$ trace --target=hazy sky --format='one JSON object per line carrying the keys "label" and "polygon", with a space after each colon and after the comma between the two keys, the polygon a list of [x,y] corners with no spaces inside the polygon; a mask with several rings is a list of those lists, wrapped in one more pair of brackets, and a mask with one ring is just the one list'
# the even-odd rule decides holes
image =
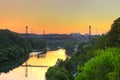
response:
{"label": "hazy sky", "polygon": [[69,33],[73,32],[88,33],[88,26],[91,25],[92,27],[92,32],[93,34],[98,33],[104,33],[108,31],[109,31],[110,28],[113,21],[119,17],[120,17],[120,0],[0,0],[0,28],[4,29],[6,28],[11,30],[14,31],[22,33],[25,32],[25,26],[29,26],[29,32],[37,33],[39,34],[43,32],[44,29],[46,32],[47,33]]}

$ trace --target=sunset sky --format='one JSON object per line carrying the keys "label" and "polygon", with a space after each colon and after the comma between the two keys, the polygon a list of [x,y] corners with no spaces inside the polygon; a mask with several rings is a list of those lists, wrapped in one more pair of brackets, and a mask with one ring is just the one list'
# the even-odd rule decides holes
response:
{"label": "sunset sky", "polygon": [[37,33],[38,34],[42,34],[42,33],[44,29],[47,34],[50,33],[61,33],[59,34],[67,33],[67,34],[71,33],[76,32],[84,34],[84,33],[88,33],[88,26],[91,25],[92,27],[92,34],[99,34],[106,33],[110,28],[113,21],[119,17],[120,17],[120,0],[0,0],[0,29],[6,29],[6,28],[16,32],[23,33],[25,32],[25,26],[29,26],[29,32]]}

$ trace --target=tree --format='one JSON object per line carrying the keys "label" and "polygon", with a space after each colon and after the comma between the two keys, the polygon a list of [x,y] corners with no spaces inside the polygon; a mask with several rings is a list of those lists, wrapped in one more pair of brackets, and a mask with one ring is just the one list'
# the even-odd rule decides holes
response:
{"label": "tree", "polygon": [[28,40],[32,48],[32,49],[40,51],[44,50],[45,52],[47,48],[47,44],[46,41],[38,38],[29,38]]}
{"label": "tree", "polygon": [[61,67],[52,67],[50,68],[49,68],[46,74],[46,80],[69,80],[68,75],[69,74],[67,70],[63,67],[59,68]]}
{"label": "tree", "polygon": [[93,58],[87,62],[84,66],[84,67],[79,68],[79,72],[80,72],[75,78],[75,80],[119,80],[120,78],[119,79],[120,75],[120,63],[119,65],[120,59],[120,49],[114,48],[109,48],[104,51],[105,50],[98,50],[94,53],[96,54],[95,58]]}
{"label": "tree", "polygon": [[108,42],[109,44],[107,45],[114,47],[112,46],[116,47],[120,47],[120,18],[116,19],[112,25],[111,30],[107,33],[109,34],[107,34],[109,39]]}
{"label": "tree", "polygon": [[19,66],[28,59],[29,55],[30,50],[31,52],[31,47],[28,46],[30,46],[29,43],[18,34],[14,32],[12,32],[8,30],[0,30],[0,72],[7,72],[12,69],[14,69],[14,68]]}
{"label": "tree", "polygon": [[104,34],[97,39],[95,40],[94,44],[93,48],[94,46],[94,49],[104,49],[110,47],[120,47],[120,18],[119,18],[115,20],[111,27],[110,31],[106,34]]}

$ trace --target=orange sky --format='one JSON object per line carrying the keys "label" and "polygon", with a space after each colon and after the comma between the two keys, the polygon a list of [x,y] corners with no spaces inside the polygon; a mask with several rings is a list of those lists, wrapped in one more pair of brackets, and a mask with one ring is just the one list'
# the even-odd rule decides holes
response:
{"label": "orange sky", "polygon": [[113,21],[119,17],[120,12],[119,7],[120,0],[78,0],[1,0],[0,3],[0,28],[2,29],[6,29],[6,28],[16,32],[23,33],[25,32],[25,26],[29,26],[29,32],[37,33],[38,34],[42,34],[42,33],[44,29],[46,33],[61,33],[59,34],[65,33],[70,34],[68,33],[78,32],[84,34],[84,33],[88,33],[88,26],[91,25],[92,27],[92,34],[99,34],[106,33],[110,28]]}

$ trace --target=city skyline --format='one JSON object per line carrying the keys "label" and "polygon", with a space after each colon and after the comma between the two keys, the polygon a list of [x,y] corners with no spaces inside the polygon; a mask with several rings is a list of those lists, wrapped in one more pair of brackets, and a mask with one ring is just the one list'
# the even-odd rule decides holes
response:
{"label": "city skyline", "polygon": [[32,32],[38,34],[42,34],[44,29],[45,31],[45,33],[49,34],[49,33],[68,34],[75,32],[84,34],[89,32],[89,31],[88,27],[91,26],[92,31],[92,34],[100,34],[105,33],[110,30],[112,24],[114,20],[118,18],[120,13],[119,9],[120,5],[119,6],[120,1],[118,0],[91,0],[93,1],[87,0],[11,0],[1,0],[0,3],[0,12],[1,10],[0,17],[0,28],[3,29],[9,29],[16,32],[20,33],[24,33],[25,31],[25,26],[28,26],[29,28],[29,32]]}

